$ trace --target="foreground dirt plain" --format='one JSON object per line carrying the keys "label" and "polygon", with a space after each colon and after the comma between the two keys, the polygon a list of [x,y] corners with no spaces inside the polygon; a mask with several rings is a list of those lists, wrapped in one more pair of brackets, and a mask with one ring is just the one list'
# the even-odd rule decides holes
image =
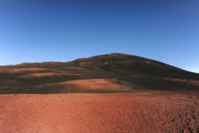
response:
{"label": "foreground dirt plain", "polygon": [[186,91],[184,92],[150,92],[128,93],[79,93],[57,94],[16,94],[18,95],[10,94],[0,95],[0,132],[3,133],[74,133],[123,133],[169,133],[167,132],[176,133],[182,132],[189,133],[195,133],[199,132],[199,91],[192,92]]}

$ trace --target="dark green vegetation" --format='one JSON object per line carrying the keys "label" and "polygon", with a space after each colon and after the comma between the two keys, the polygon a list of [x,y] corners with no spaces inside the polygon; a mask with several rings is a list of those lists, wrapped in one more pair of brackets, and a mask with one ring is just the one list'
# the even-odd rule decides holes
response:
{"label": "dark green vegetation", "polygon": [[199,74],[189,72],[160,62],[136,56],[115,53],[111,54],[91,57],[92,58],[82,58],[69,62],[64,63],[58,62],[32,63],[25,63],[17,65],[3,66],[0,67],[0,94],[29,93],[47,94],[52,93],[63,93],[86,92],[131,92],[144,91],[163,90],[161,91],[171,90],[175,91],[182,90],[199,90]]}

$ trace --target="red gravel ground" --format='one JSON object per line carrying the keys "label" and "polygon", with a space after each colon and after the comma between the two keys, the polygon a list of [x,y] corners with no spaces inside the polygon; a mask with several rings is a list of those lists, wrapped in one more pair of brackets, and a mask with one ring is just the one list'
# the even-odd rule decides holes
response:
{"label": "red gravel ground", "polygon": [[162,133],[173,132],[177,133],[182,132],[199,132],[199,92],[152,92],[148,93],[113,93],[95,94],[93,93],[59,94],[37,95],[39,94],[0,95],[0,132],[3,133],[82,133],[113,133],[117,132],[120,133],[124,132],[141,133]]}

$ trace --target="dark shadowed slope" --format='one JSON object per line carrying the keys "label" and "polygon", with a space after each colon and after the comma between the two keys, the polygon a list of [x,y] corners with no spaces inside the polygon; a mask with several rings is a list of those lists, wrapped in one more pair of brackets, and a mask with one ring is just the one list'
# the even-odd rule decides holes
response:
{"label": "dark shadowed slope", "polygon": [[160,62],[136,56],[129,55],[123,54],[114,53],[111,54],[96,56],[88,58],[80,58],[76,60],[69,62],[64,63],[58,62],[32,63],[26,63],[17,65],[9,66],[0,66],[0,94],[13,93],[63,93],[86,92],[129,92],[161,90],[199,90],[199,74],[189,72]]}
{"label": "dark shadowed slope", "polygon": [[115,73],[122,74],[126,74],[126,76],[145,76],[162,77],[171,78],[198,79],[199,77],[199,76],[193,73],[188,72],[184,70],[168,65],[160,62],[141,57],[123,54],[116,53],[112,53],[114,54],[111,54],[96,56],[89,58],[81,58],[74,61],[75,62],[80,65],[85,66],[92,66],[99,67],[105,70],[111,71]]}

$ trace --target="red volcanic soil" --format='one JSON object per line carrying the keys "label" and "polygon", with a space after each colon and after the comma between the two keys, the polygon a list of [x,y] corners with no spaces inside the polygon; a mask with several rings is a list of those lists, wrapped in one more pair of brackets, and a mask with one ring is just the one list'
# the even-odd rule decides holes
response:
{"label": "red volcanic soil", "polygon": [[9,73],[18,72],[33,72],[40,71],[49,70],[45,68],[15,68],[13,69],[3,69],[1,70],[0,68],[0,72],[11,72]]}
{"label": "red volcanic soil", "polygon": [[[127,85],[123,85],[116,80],[112,79],[83,79],[79,80],[75,80],[63,82],[55,83],[58,85],[65,85],[65,88],[68,90],[70,87],[72,92],[72,89],[77,88],[75,89],[80,89],[85,92],[91,92],[102,91],[100,92],[104,91],[107,92],[122,91],[120,90],[126,91],[124,90],[129,91],[129,87]],[[64,93],[64,88],[63,91]]]}
{"label": "red volcanic soil", "polygon": [[[5,133],[19,133],[17,132],[26,133],[82,133],[104,133],[106,132],[111,133],[118,132],[145,133],[183,132],[199,132],[199,92],[191,92],[187,91],[185,92],[167,92],[133,93],[81,93],[59,94],[47,94],[43,95],[37,94],[20,94],[16,95],[12,94],[0,95],[0,132]],[[100,83],[105,81],[99,81]]]}
{"label": "red volcanic soil", "polygon": [[52,77],[54,77],[59,74],[53,73],[34,73],[32,74],[24,75],[19,78],[36,78],[34,77],[39,78]]}

